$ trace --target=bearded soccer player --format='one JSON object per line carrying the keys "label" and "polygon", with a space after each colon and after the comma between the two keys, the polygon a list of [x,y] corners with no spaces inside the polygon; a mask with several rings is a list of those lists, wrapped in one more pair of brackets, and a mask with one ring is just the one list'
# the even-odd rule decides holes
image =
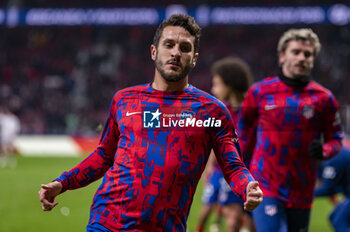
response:
{"label": "bearded soccer player", "polygon": [[317,165],[319,160],[328,159],[336,155],[341,149],[341,141],[342,135],[339,118],[337,101],[331,92],[311,79],[310,74],[314,64],[314,60],[321,47],[318,37],[311,29],[291,29],[284,33],[279,42],[278,47],[280,70],[278,76],[270,77],[256,83],[249,89],[242,106],[242,119],[239,123],[240,143],[243,153],[248,154],[253,151],[250,169],[253,175],[259,182],[260,186],[264,193],[264,201],[253,213],[258,232],[267,231],[307,231],[308,227],[313,196],[313,192],[317,173]]}
{"label": "bearded soccer player", "polygon": [[159,26],[156,32],[150,49],[152,59],[155,63],[154,82],[147,84],[128,88],[117,92],[113,98],[108,117],[99,145],[93,153],[70,171],[64,173],[54,181],[41,187],[39,195],[43,210],[51,210],[57,203],[54,198],[65,191],[82,187],[104,176],[103,180],[94,197],[90,212],[90,219],[86,231],[186,231],[186,223],[195,190],[212,148],[213,148],[226,178],[234,192],[241,197],[247,210],[253,210],[262,200],[262,191],[242,162],[237,147],[233,124],[227,108],[214,97],[188,84],[188,73],[195,66],[198,56],[200,28],[191,16],[174,15]]}

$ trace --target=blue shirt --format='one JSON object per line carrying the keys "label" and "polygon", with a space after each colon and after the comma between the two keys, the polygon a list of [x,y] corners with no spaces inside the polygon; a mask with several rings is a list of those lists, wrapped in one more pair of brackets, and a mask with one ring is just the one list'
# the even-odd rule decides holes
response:
{"label": "blue shirt", "polygon": [[320,174],[321,174],[322,183],[315,191],[315,196],[327,196],[332,195],[336,193],[341,192],[348,197],[350,196],[350,149],[344,148],[338,155],[331,159],[322,163],[321,170]]}

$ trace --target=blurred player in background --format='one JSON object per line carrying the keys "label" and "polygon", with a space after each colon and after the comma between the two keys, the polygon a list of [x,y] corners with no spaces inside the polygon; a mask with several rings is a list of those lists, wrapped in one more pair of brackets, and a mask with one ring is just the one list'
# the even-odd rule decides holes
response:
{"label": "blurred player in background", "polygon": [[[227,226],[226,231],[239,231],[244,214],[242,200],[235,195],[225,180],[222,172],[213,153],[211,155],[205,170],[203,174],[203,178],[205,185],[202,198],[204,206],[201,211],[197,228],[197,231],[201,232],[202,231],[210,213],[215,209],[217,204],[219,205],[218,219],[221,217],[221,210],[225,217]],[[213,78],[212,81],[212,92],[219,100],[223,101],[230,112],[235,126],[237,125],[239,109],[242,103],[246,92],[252,82],[252,75],[249,66],[241,59],[233,57],[228,57],[217,61],[213,65],[211,69]],[[249,220],[250,227],[254,227],[252,220]],[[219,227],[221,220],[218,220],[216,227]],[[215,228],[209,230],[214,232]],[[220,228],[215,229],[220,231]]]}
{"label": "blurred player in background", "polygon": [[[310,73],[313,67],[315,58],[319,52],[321,47],[318,37],[311,29],[290,29],[282,35],[277,46],[280,69],[278,76],[270,77],[256,83],[249,89],[242,105],[242,119],[239,123],[241,153],[248,154],[253,152],[250,169],[253,175],[259,182],[264,194],[264,201],[253,213],[255,224],[258,231],[307,231],[309,222],[318,162],[324,159],[328,159],[336,155],[341,149],[342,134],[338,110],[338,104],[332,93],[311,79]],[[250,138],[257,139],[252,143]]]}
{"label": "blurred player in background", "polygon": [[0,167],[4,167],[8,166],[13,168],[17,166],[17,160],[14,156],[17,152],[17,151],[14,145],[14,142],[16,138],[20,131],[20,122],[17,116],[12,113],[8,108],[4,107],[0,107]]}
{"label": "blurred player in background", "polygon": [[253,210],[262,200],[262,193],[257,183],[241,161],[233,125],[228,109],[218,100],[206,93],[188,84],[188,74],[196,64],[199,46],[200,28],[191,16],[173,15],[158,27],[151,46],[151,57],[155,64],[155,73],[153,83],[128,88],[117,92],[112,101],[108,118],[98,148],[88,157],[75,167],[47,185],[42,185],[39,195],[43,210],[50,210],[58,204],[54,200],[57,195],[65,191],[82,187],[104,176],[103,180],[94,197],[90,212],[90,219],[86,231],[186,231],[186,223],[195,190],[210,154],[212,147],[226,178],[235,193],[241,197],[247,210]]}
{"label": "blurred player in background", "polygon": [[332,225],[336,232],[343,232],[350,231],[350,150],[347,148],[343,148],[340,154],[331,159],[323,162],[320,168],[321,177],[320,180],[320,184],[316,187],[315,192],[316,197],[332,196],[340,192],[344,194],[344,199],[336,206],[330,216],[330,220]]}

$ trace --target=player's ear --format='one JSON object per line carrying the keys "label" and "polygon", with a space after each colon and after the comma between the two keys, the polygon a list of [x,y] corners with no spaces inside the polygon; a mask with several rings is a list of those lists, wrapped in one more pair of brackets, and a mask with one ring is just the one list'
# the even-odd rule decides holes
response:
{"label": "player's ear", "polygon": [[279,53],[279,65],[281,66],[285,61],[285,51],[284,53],[283,51]]}
{"label": "player's ear", "polygon": [[156,60],[157,50],[155,46],[155,45],[152,44],[150,48],[151,53],[151,57],[154,62]]}
{"label": "player's ear", "polygon": [[195,53],[193,58],[192,61],[192,68],[195,67],[198,57],[199,53]]}

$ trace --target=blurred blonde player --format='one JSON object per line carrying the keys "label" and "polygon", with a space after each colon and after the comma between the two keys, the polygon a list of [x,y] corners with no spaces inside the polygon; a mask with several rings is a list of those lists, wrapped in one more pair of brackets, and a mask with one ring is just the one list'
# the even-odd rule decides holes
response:
{"label": "blurred blonde player", "polygon": [[[203,175],[205,186],[202,198],[203,202],[203,207],[199,217],[199,222],[197,228],[198,232],[202,231],[210,213],[211,213],[217,204],[219,205],[219,212],[217,224],[219,225],[211,225],[209,231],[220,231],[220,221],[221,214],[225,217],[227,230],[229,232],[233,232],[240,231],[241,225],[245,214],[243,208],[243,202],[231,191],[229,186],[225,180],[222,172],[213,154],[212,154],[209,159],[206,169]],[[227,57],[214,63],[211,69],[213,80],[212,78],[213,85],[211,90],[214,96],[225,103],[231,114],[235,127],[237,128],[239,109],[244,98],[244,96],[252,81],[252,75],[249,66],[241,59],[233,57]],[[251,231],[255,231],[254,223],[249,215],[246,220],[248,220],[248,229]]]}
{"label": "blurred blonde player", "polygon": [[294,231],[308,231],[309,222],[313,198],[313,194],[316,178],[317,167],[320,160],[330,159],[340,152],[342,145],[341,141],[343,136],[341,128],[337,102],[333,94],[329,90],[312,80],[311,74],[316,56],[320,52],[321,46],[318,36],[309,28],[288,29],[281,37],[277,47],[279,66],[279,72],[277,76],[271,76],[253,84],[249,89],[242,104],[241,119],[239,123],[240,145],[245,156],[252,150],[250,169],[253,175],[259,182],[264,193],[264,199],[261,205],[254,211],[253,215],[257,230],[261,232],[277,231],[281,232]]}
{"label": "blurred blonde player", "polygon": [[4,168],[4,167],[8,166],[14,168],[17,164],[17,160],[12,156],[16,153],[16,149],[14,145],[14,141],[16,137],[20,131],[20,122],[17,116],[12,113],[5,107],[0,107],[0,166]]}

